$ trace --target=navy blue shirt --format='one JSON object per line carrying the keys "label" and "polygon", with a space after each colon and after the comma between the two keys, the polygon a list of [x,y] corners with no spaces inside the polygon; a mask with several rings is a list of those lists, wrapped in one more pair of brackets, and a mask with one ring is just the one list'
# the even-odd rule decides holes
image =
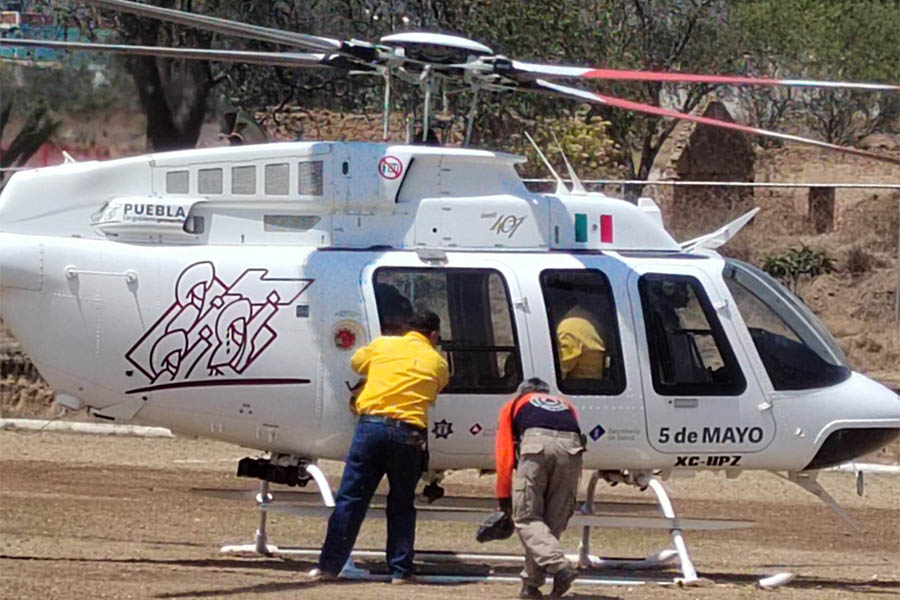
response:
{"label": "navy blue shirt", "polygon": [[534,427],[560,431],[580,433],[580,429],[575,415],[563,401],[558,398],[548,394],[532,394],[530,400],[521,405],[518,409],[513,420],[513,427],[515,435],[518,439],[525,430]]}

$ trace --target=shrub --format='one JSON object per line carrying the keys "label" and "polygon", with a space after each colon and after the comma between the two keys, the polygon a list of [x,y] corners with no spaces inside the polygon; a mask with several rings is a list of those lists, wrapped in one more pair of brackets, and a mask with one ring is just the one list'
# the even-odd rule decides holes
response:
{"label": "shrub", "polygon": [[804,275],[812,279],[822,274],[827,274],[835,271],[834,261],[824,251],[814,250],[803,244],[798,248],[791,248],[781,255],[769,255],[764,257],[762,268],[767,273],[780,280],[792,291],[796,294],[799,282]]}

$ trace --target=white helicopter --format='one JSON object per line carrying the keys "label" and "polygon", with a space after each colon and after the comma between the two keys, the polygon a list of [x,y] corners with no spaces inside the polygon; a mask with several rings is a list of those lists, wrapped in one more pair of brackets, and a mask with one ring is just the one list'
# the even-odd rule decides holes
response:
{"label": "white helicopter", "polygon": [[[599,478],[645,486],[677,470],[774,471],[812,492],[850,521],[815,479],[818,470],[876,450],[900,435],[900,396],[850,368],[838,344],[808,308],[774,279],[750,265],[716,253],[757,211],[705,236],[679,244],[665,231],[657,204],[644,197],[635,204],[586,191],[570,167],[571,190],[559,179],[554,194],[530,193],[514,169],[522,157],[470,148],[342,142],[297,142],[180,151],[98,162],[71,163],[14,174],[0,196],[0,315],[55,391],[57,403],[108,420],[165,426],[180,433],[217,439],[269,453],[265,458],[242,460],[240,474],[293,485],[316,479],[327,505],[331,494],[315,460],[344,458],[355,423],[346,399],[357,378],[348,365],[352,351],[385,331],[406,307],[435,310],[442,318],[441,347],[451,366],[452,378],[430,415],[430,478],[447,469],[492,469],[497,412],[524,378],[539,376],[576,403],[589,444],[583,465],[593,473],[588,496]],[[426,87],[424,132],[428,130],[428,97],[436,81],[483,90],[540,91],[891,160],[868,152],[621,100],[552,82],[564,78],[636,79],[774,85],[823,85],[898,90],[900,86],[636,72],[521,63],[464,38],[434,33],[395,33],[373,44],[283,32],[121,0],[91,0],[88,4],[303,48],[311,53],[282,53],[157,48],[3,39],[0,45],[41,46],[342,69],[407,80]],[[606,347],[603,377],[587,379],[563,376],[557,350],[556,325],[574,305],[592,314]]]}

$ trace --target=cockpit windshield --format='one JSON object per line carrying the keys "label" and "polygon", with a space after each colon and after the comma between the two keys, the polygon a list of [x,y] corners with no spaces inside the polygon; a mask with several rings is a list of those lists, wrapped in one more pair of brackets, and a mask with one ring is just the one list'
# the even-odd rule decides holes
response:
{"label": "cockpit windshield", "polygon": [[818,388],[836,384],[848,378],[851,372],[847,359],[837,342],[811,310],[805,304],[769,275],[752,265],[732,259],[726,259],[723,277],[748,328],[759,355],[776,390],[792,390]]}

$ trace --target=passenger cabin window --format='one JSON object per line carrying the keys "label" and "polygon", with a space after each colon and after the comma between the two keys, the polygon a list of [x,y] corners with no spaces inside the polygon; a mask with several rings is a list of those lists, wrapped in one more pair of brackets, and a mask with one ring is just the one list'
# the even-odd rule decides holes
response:
{"label": "passenger cabin window", "polygon": [[256,194],[256,166],[241,166],[239,167],[233,167],[231,173],[232,180],[231,183],[231,193],[235,195],[249,195]]}
{"label": "passenger cabin window", "polygon": [[616,308],[608,277],[597,269],[581,270],[546,270],[541,273],[540,280],[549,323],[559,389],[564,393],[576,395],[616,395],[625,390],[626,380],[619,335]]}
{"label": "passenger cabin window", "polygon": [[298,163],[298,191],[299,195],[323,196],[323,161],[319,160],[317,161],[306,161]]}
{"label": "passenger cabin window", "polygon": [[288,195],[290,179],[289,174],[289,163],[283,163],[281,164],[270,164],[265,166],[265,195]]}
{"label": "passenger cabin window", "polygon": [[447,359],[450,369],[450,381],[445,391],[451,393],[513,393],[522,379],[516,331],[513,322],[509,294],[505,281],[498,271],[487,269],[444,269],[378,268],[374,277],[374,291],[383,335],[399,335],[403,333],[405,320],[415,311],[431,310],[441,317],[439,350]]}
{"label": "passenger cabin window", "polygon": [[699,281],[695,277],[669,274],[644,274],[638,282],[647,337],[653,385],[656,392],[662,395],[739,395],[746,389],[746,382],[716,313]]}
{"label": "passenger cabin window", "polygon": [[189,171],[185,170],[180,171],[170,171],[166,173],[166,193],[171,194],[185,194],[189,193]]}
{"label": "passenger cabin window", "polygon": [[758,353],[775,390],[796,390],[826,387],[843,381],[850,377],[851,371],[838,344],[817,318],[802,302],[766,273],[746,263],[728,258],[723,277],[745,322]]}
{"label": "passenger cabin window", "polygon": [[264,215],[264,230],[267,232],[303,232],[307,231],[313,227],[321,220],[321,216],[309,215]]}
{"label": "passenger cabin window", "polygon": [[223,190],[223,169],[219,168],[210,168],[208,169],[202,169],[198,170],[198,193],[203,194],[222,194]]}

